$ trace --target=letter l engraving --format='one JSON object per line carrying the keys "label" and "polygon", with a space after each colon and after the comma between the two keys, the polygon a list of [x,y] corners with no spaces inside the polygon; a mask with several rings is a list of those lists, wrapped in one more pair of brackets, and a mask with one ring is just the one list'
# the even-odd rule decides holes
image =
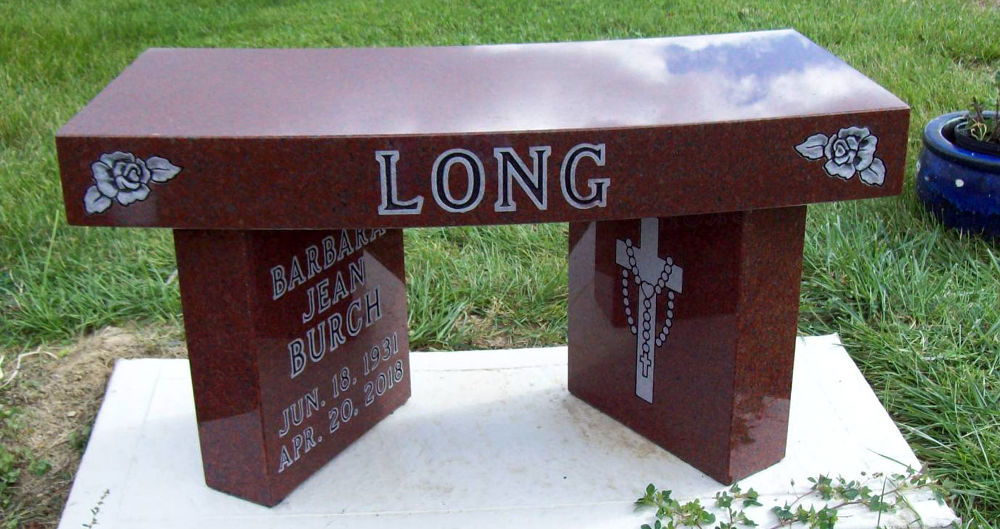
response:
{"label": "letter l engraving", "polygon": [[378,215],[395,215],[418,214],[422,211],[423,197],[419,195],[407,201],[400,201],[397,195],[397,172],[396,165],[399,159],[399,151],[391,150],[377,150],[374,156],[380,167],[380,184],[381,200],[378,210]]}

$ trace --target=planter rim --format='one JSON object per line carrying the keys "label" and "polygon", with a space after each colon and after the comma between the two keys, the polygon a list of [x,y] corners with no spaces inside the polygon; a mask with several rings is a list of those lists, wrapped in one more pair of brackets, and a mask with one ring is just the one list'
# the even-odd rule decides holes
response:
{"label": "planter rim", "polygon": [[[1000,157],[970,151],[958,146],[951,141],[945,134],[951,134],[955,126],[966,117],[967,111],[957,111],[938,116],[930,121],[924,129],[923,140],[925,146],[939,155],[945,158],[986,171],[1000,174]],[[994,112],[985,112],[990,116]]]}

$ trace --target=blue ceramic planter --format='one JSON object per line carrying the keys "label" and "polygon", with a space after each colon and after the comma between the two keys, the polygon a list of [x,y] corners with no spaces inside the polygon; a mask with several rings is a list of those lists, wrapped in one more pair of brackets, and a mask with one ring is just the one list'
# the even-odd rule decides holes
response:
{"label": "blue ceramic planter", "polygon": [[917,167],[916,188],[918,196],[925,206],[930,211],[945,225],[964,231],[980,233],[989,238],[1000,239],[1000,157],[966,150],[952,143],[954,126],[964,118],[966,112],[955,112],[940,116],[931,121],[924,130],[923,147]]}

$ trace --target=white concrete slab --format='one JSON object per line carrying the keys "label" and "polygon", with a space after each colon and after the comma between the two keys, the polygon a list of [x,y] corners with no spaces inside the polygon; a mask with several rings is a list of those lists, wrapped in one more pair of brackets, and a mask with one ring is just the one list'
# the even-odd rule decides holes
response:
{"label": "white concrete slab", "polygon": [[[320,470],[279,505],[269,509],[208,489],[203,480],[188,366],[185,360],[132,360],[118,361],[59,527],[75,529],[95,521],[102,528],[362,528],[404,525],[409,528],[505,528],[516,527],[635,528],[651,519],[652,512],[634,512],[632,504],[648,482],[673,490],[676,499],[699,499],[708,506],[721,485],[566,392],[566,347],[540,349],[411,354],[413,394],[409,402]],[[769,509],[803,493],[807,478],[822,473],[853,478],[876,472],[895,473],[920,464],[835,336],[800,339],[797,347],[787,457],[779,464],[742,481],[760,492],[764,506],[747,511],[764,527],[775,525]],[[929,493],[917,491],[907,497],[926,527],[947,527],[955,518],[951,510],[938,504]],[[842,512],[837,528],[873,527],[877,518],[871,513],[854,510]],[[906,527],[913,515],[882,515],[883,527]]]}

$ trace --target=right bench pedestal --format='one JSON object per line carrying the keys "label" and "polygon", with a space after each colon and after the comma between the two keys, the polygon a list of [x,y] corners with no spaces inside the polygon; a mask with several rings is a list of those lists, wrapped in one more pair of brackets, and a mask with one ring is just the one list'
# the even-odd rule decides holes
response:
{"label": "right bench pedestal", "polygon": [[571,223],[569,278],[569,388],[572,393],[719,481],[727,484],[774,464],[784,456],[797,322],[806,206],[795,207],[719,214],[622,221]]}

